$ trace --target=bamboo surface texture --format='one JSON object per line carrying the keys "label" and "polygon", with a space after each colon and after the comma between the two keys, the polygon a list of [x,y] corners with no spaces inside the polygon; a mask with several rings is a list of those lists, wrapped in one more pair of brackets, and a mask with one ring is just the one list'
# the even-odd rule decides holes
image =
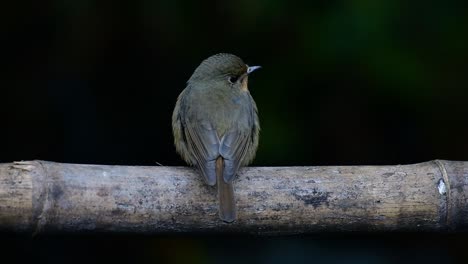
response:
{"label": "bamboo surface texture", "polygon": [[242,169],[235,182],[236,201],[238,209],[238,221],[228,224],[219,220],[216,189],[205,184],[195,170],[187,167],[86,165],[57,163],[44,161],[26,161],[0,164],[0,231],[40,233],[61,232],[165,233],[197,232],[273,234],[298,234],[316,232],[371,231],[466,231],[468,226],[468,162],[436,160],[417,164],[386,166],[327,166],[305,167],[251,167]]}

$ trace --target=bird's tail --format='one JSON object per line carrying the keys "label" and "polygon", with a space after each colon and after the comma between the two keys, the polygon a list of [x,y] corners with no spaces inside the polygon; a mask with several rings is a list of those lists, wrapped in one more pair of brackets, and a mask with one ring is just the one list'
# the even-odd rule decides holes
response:
{"label": "bird's tail", "polygon": [[232,222],[236,220],[236,208],[234,196],[233,183],[225,183],[223,176],[224,165],[224,161],[222,157],[218,157],[216,161],[216,171],[218,191],[219,205],[219,218],[225,222]]}

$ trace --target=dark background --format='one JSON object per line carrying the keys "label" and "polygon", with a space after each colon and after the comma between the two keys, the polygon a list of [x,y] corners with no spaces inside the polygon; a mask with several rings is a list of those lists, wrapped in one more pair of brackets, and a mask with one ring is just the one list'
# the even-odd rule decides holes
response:
{"label": "dark background", "polygon": [[[468,13],[463,1],[397,1],[393,0],[303,1],[272,0],[223,2],[219,1],[105,1],[74,0],[70,1],[5,1],[0,4],[1,42],[0,114],[2,118],[0,162],[37,159],[74,163],[137,165],[183,165],[173,148],[170,120],[175,101],[193,71],[204,58],[219,52],[235,53],[251,65],[262,65],[263,69],[250,77],[250,90],[258,105],[262,129],[260,146],[254,165],[263,166],[299,165],[396,164],[414,163],[434,159],[468,160]],[[427,263],[462,261],[465,255],[461,247],[468,237],[464,235],[416,234],[321,234],[302,237],[270,238],[234,237],[199,235],[151,237],[89,235],[25,237],[11,234],[0,234],[1,244],[0,252],[10,254],[18,259],[62,263],[71,259],[83,263],[117,260],[164,261],[183,263],[189,261],[218,263],[229,255],[228,261],[237,262],[249,259],[261,263],[293,261],[366,262],[392,263],[398,260],[410,262],[421,260]]]}

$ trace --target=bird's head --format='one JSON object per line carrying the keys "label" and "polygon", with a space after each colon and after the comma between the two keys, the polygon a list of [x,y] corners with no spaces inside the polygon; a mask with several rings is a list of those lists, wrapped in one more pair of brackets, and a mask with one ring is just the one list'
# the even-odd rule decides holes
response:
{"label": "bird's head", "polygon": [[215,85],[219,87],[236,88],[244,90],[247,90],[248,79],[248,75],[261,67],[259,66],[248,66],[238,57],[234,55],[225,53],[221,53],[212,56],[204,60],[197,68],[187,83],[194,85],[202,84],[203,85],[211,86]]}

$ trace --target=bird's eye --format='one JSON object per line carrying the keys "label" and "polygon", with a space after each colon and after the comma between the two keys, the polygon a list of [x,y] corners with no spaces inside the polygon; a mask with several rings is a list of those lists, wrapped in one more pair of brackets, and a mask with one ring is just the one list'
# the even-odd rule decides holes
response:
{"label": "bird's eye", "polygon": [[229,83],[233,84],[238,80],[238,76],[229,76],[228,79]]}

